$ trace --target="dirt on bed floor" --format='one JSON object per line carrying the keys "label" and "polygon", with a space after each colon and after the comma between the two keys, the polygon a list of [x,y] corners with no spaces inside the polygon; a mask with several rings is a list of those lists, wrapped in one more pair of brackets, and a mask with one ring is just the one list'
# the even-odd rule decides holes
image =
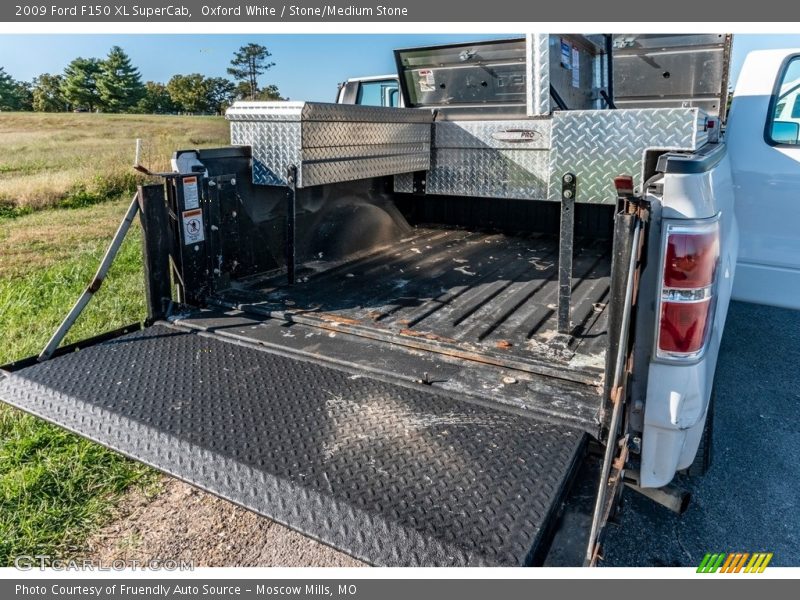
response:
{"label": "dirt on bed floor", "polygon": [[140,491],[131,491],[119,506],[117,517],[87,541],[88,557],[107,564],[118,560],[145,562],[170,560],[191,562],[195,567],[239,567],[264,566],[303,567],[308,566],[329,567],[364,566],[359,561],[256,514],[177,480],[164,477],[162,490],[153,498]]}

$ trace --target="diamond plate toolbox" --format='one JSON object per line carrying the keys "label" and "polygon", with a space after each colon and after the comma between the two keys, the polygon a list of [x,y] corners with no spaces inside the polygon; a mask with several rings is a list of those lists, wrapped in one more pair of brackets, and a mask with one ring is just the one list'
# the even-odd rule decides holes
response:
{"label": "diamond plate toolbox", "polygon": [[554,113],[552,120],[552,148],[550,154],[550,174],[549,199],[559,202],[561,194],[560,180],[564,173],[571,172],[576,175],[578,186],[576,202],[613,203],[617,200],[612,178],[621,175],[632,175],[636,186],[642,186],[646,151],[694,151],[707,142],[706,114],[698,108],[665,108],[661,109],[634,109],[563,111]]}
{"label": "diamond plate toolbox", "polygon": [[426,110],[298,102],[237,102],[225,114],[231,125],[231,144],[251,146],[253,159],[253,183],[263,185],[287,185],[286,172],[292,164],[298,168],[298,188],[430,169],[432,112]]}
{"label": "diamond plate toolbox", "polygon": [[[501,198],[546,198],[549,170],[549,155],[551,143],[551,119],[522,119],[517,120],[481,121],[444,121],[435,123],[433,164],[427,178],[427,194],[458,195]],[[395,179],[395,189],[401,192]]]}

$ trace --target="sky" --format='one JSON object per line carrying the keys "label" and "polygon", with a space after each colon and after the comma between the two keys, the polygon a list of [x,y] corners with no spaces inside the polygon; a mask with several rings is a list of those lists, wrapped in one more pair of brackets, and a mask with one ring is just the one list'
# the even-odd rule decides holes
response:
{"label": "sky", "polygon": [[[174,74],[199,72],[207,76],[226,76],[226,69],[235,50],[246,43],[255,42],[268,47],[276,64],[261,80],[261,85],[276,84],[284,96],[296,100],[334,101],[338,84],[350,77],[393,73],[395,69],[392,50],[396,48],[497,38],[510,36],[462,33],[458,34],[386,34],[376,35],[356,34],[182,35],[0,35],[0,65],[16,80],[29,80],[42,73],[60,73],[75,56],[103,58],[113,44],[121,46],[140,70],[143,80],[165,82]],[[738,73],[746,54],[751,50],[771,48],[800,47],[800,35],[741,35],[734,36],[732,64],[732,82]]]}

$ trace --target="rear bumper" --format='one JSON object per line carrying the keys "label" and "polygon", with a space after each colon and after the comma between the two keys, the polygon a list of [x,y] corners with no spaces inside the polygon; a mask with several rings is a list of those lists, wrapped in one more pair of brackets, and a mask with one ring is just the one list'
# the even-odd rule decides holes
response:
{"label": "rear bumper", "polygon": [[640,473],[640,487],[653,488],[661,487],[670,483],[677,471],[686,468],[691,465],[696,455],[702,437],[706,416],[705,411],[701,419],[693,426],[683,429],[678,429],[653,426],[647,427],[647,435],[643,436],[642,447],[642,467]]}
{"label": "rear bumper", "polygon": [[730,296],[721,297],[706,353],[697,363],[689,365],[675,365],[664,363],[650,363],[641,457],[640,487],[660,487],[669,483],[678,470],[688,467],[694,460],[701,438],[713,386],[714,377]]}

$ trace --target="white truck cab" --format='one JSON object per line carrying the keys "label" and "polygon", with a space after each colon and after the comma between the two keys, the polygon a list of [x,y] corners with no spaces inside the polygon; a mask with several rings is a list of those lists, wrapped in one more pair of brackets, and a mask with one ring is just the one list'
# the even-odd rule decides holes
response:
{"label": "white truck cab", "polygon": [[751,52],[747,57],[735,87],[725,139],[729,150],[734,187],[735,209],[741,231],[738,266],[732,297],[744,301],[800,309],[800,139],[798,135],[800,127],[800,48]]}
{"label": "white truck cab", "polygon": [[396,107],[405,107],[399,87],[397,75],[385,75],[351,78],[339,85],[336,101],[337,104],[354,104],[367,106]]}

